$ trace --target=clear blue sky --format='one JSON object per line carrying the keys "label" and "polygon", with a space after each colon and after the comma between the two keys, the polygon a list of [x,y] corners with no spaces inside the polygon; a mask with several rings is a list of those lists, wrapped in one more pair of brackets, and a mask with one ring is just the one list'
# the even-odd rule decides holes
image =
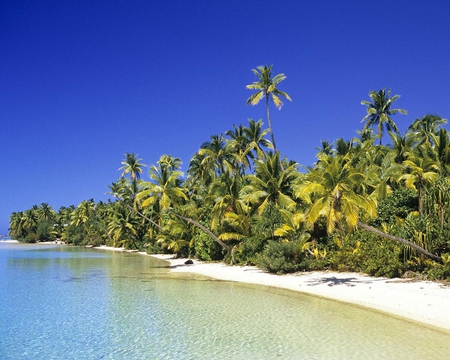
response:
{"label": "clear blue sky", "polygon": [[225,132],[235,124],[247,124],[248,118],[265,120],[264,105],[246,107],[245,102],[251,92],[244,87],[256,79],[250,69],[263,64],[274,64],[274,74],[285,73],[288,78],[278,86],[292,97],[293,103],[286,102],[282,111],[272,109],[272,119],[278,148],[285,155],[303,165],[312,165],[320,140],[350,139],[361,129],[365,108],[360,102],[368,97],[369,91],[387,87],[401,96],[396,105],[409,111],[407,116],[397,115],[394,119],[402,131],[416,118],[432,113],[448,118],[450,114],[450,2],[445,0],[317,1],[172,1],[14,1],[0,0],[0,144],[1,160],[0,189],[0,234],[6,234],[10,212],[26,210],[34,204],[49,203],[56,209],[63,205],[78,204],[84,199],[106,200],[107,185],[118,179],[120,164],[126,152],[137,152],[147,165],[155,164],[161,154],[170,154],[183,160],[183,171],[187,170],[190,158],[211,135]]}

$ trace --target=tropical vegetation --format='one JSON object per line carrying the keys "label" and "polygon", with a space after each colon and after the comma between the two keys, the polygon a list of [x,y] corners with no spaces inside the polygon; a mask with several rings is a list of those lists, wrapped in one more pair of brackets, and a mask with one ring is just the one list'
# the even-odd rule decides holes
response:
{"label": "tropical vegetation", "polygon": [[[367,108],[366,123],[353,139],[338,138],[334,142],[322,141],[317,150],[317,162],[303,169],[294,161],[287,159],[276,149],[269,113],[269,98],[280,108],[282,104],[279,96],[292,100],[287,94],[277,89],[277,85],[286,78],[283,74],[271,76],[272,66],[262,66],[253,71],[259,80],[246,87],[257,91],[246,102],[254,105],[265,98],[269,129],[264,129],[262,120],[249,119],[248,124],[235,126],[206,140],[192,157],[185,175],[180,159],[167,154],[163,155],[151,166],[147,178],[141,178],[145,165],[136,153],[127,153],[121,164],[119,178],[109,186],[112,199],[107,202],[96,202],[92,199],[55,210],[46,202],[10,215],[10,236],[25,242],[52,241],[60,240],[73,245],[105,245],[158,253],[172,253],[178,256],[194,257],[205,261],[222,260],[228,263],[256,265],[270,272],[279,273],[325,269],[363,272],[378,276],[418,276],[434,279],[450,279],[450,137],[445,127],[447,120],[431,113],[417,119],[401,134],[392,117],[397,114],[405,114],[406,110],[390,108],[399,96],[390,96],[390,90],[370,91],[371,101],[362,101]],[[383,146],[384,129],[392,142]]]}

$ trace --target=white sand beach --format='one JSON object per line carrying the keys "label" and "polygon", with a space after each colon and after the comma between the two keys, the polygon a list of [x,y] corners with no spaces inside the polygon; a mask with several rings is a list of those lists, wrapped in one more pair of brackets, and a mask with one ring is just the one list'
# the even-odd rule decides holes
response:
{"label": "white sand beach", "polygon": [[297,291],[353,304],[381,311],[404,318],[413,320],[444,329],[450,330],[450,287],[436,282],[399,279],[376,278],[356,273],[317,272],[298,273],[285,275],[275,275],[264,272],[256,267],[244,266],[228,266],[222,263],[204,263],[194,260],[192,265],[184,265],[185,259],[175,259],[170,255],[150,255],[156,258],[168,261],[172,272],[184,272],[202,275],[221,280],[233,281],[275,287]]}

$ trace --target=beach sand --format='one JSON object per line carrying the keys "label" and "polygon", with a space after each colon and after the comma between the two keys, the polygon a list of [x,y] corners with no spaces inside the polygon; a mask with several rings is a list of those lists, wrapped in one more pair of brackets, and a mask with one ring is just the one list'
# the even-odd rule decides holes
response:
{"label": "beach sand", "polygon": [[292,290],[345,302],[381,311],[400,317],[420,322],[443,329],[450,330],[450,286],[430,281],[418,281],[403,279],[397,279],[377,278],[355,273],[319,272],[309,272],[284,275],[277,275],[266,273],[256,267],[246,266],[228,266],[222,263],[205,263],[194,260],[192,265],[184,265],[185,259],[175,259],[170,255],[150,255],[156,258],[168,261],[172,272],[182,272],[198,274],[216,279],[275,287]]}

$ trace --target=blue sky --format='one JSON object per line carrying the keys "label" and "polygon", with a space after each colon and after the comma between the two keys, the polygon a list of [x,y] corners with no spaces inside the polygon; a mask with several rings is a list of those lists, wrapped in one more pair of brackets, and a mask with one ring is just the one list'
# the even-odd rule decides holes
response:
{"label": "blue sky", "polygon": [[249,118],[265,120],[264,105],[246,107],[245,102],[252,92],[244,88],[256,79],[250,69],[265,64],[274,64],[274,74],[285,73],[288,78],[278,86],[293,98],[280,111],[272,109],[272,119],[278,149],[286,156],[302,165],[312,165],[320,140],[350,139],[361,129],[365,108],[360,102],[368,97],[369,91],[386,87],[401,96],[396,105],[409,111],[407,116],[397,115],[394,119],[402,131],[416,118],[432,113],[448,118],[450,114],[450,21],[450,2],[443,0],[317,1],[120,1],[5,1],[0,1],[0,143],[1,161],[0,192],[0,234],[7,233],[9,213],[28,209],[34,204],[49,203],[56,209],[63,205],[78,204],[84,199],[107,200],[107,186],[118,179],[120,164],[126,152],[137,152],[147,165],[155,164],[162,154],[170,154],[183,159],[183,171],[187,170],[190,158],[211,135],[222,133],[239,124],[246,125]]}

